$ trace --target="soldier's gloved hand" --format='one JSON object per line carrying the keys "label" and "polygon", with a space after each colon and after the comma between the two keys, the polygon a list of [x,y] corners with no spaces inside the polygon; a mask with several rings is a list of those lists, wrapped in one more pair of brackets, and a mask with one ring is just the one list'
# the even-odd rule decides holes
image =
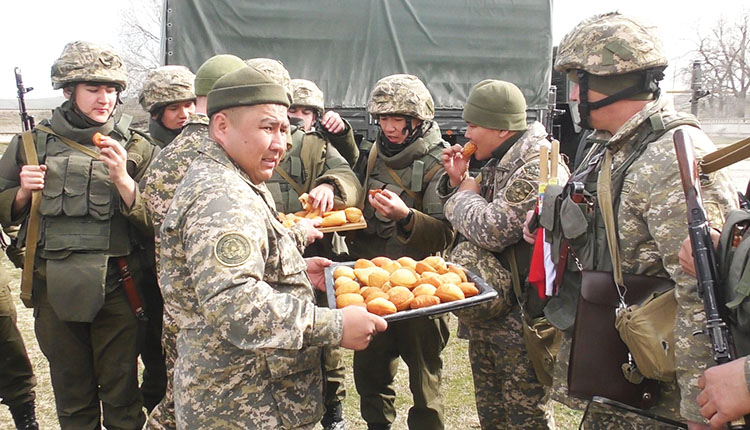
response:
{"label": "soldier's gloved hand", "polygon": [[324,272],[325,268],[332,264],[331,260],[321,257],[310,257],[305,259],[307,264],[307,273],[313,286],[318,290],[324,292],[326,291]]}
{"label": "soldier's gloved hand", "polygon": [[444,168],[450,180],[450,186],[454,188],[461,184],[467,177],[469,164],[462,154],[463,147],[457,144],[443,150],[441,157]]}
{"label": "soldier's gloved hand", "polygon": [[306,233],[306,239],[307,245],[309,245],[314,242],[314,241],[323,237],[323,233],[316,228],[321,224],[321,217],[316,219],[300,219],[296,224],[303,226]]}
{"label": "soldier's gloved hand", "polygon": [[373,195],[371,193],[368,197],[368,200],[371,206],[379,213],[389,219],[396,221],[403,219],[409,214],[409,208],[398,195],[384,188],[382,191]]}
{"label": "soldier's gloved hand", "polygon": [[334,203],[334,188],[332,184],[328,183],[322,183],[311,190],[308,194],[310,203],[313,209],[319,209],[321,214],[321,215],[333,209]]}
{"label": "soldier's gloved hand", "polygon": [[336,112],[332,111],[327,111],[322,117],[320,121],[321,125],[329,132],[335,135],[340,134],[345,131],[346,125],[340,115]]}
{"label": "soldier's gloved hand", "polygon": [[342,347],[355,350],[361,350],[365,349],[376,334],[387,329],[387,322],[382,318],[374,314],[368,312],[364,307],[356,306],[349,306],[342,309],[343,315],[343,330],[341,344]]}
{"label": "soldier's gloved hand", "polygon": [[531,221],[534,216],[535,210],[531,210],[527,212],[526,217],[523,228],[523,237],[526,242],[533,245],[536,239],[536,228],[533,232],[529,230],[529,226]]}
{"label": "soldier's gloved hand", "polygon": [[745,368],[747,357],[743,357],[730,362],[709,368],[699,377],[698,385],[702,390],[697,399],[701,414],[705,418],[709,420],[710,428],[715,429],[722,428],[727,423],[750,413],[750,396],[745,375]]}

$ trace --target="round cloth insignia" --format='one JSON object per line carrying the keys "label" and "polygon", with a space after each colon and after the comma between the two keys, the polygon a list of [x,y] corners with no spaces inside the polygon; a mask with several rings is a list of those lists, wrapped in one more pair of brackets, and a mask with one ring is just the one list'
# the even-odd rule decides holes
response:
{"label": "round cloth insignia", "polygon": [[247,237],[239,233],[226,233],[219,238],[214,248],[214,253],[217,260],[223,265],[231,267],[241,265],[249,259],[250,255],[250,243]]}

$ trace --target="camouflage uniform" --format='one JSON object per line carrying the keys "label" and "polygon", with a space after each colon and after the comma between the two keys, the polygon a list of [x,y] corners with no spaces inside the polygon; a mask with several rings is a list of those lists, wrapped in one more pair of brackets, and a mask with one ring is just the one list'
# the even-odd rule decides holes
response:
{"label": "camouflage uniform", "polygon": [[178,354],[174,376],[174,391],[178,427],[207,429],[246,426],[257,428],[312,428],[323,414],[320,346],[340,343],[342,332],[342,311],[314,307],[313,293],[297,243],[277,219],[271,195],[264,185],[253,185],[247,175],[239,170],[217,143],[207,138],[201,151],[203,155],[192,164],[178,188],[161,229],[160,258],[160,278],[166,302],[172,306],[178,326]]}
{"label": "camouflage uniform", "polygon": [[[499,253],[522,240],[522,231],[526,213],[536,206],[539,171],[539,147],[546,139],[547,132],[541,123],[533,122],[526,132],[519,131],[517,140],[500,160],[493,158],[484,167],[481,174],[484,196],[468,191],[455,192],[450,186],[447,174],[442,176],[438,188],[442,198],[447,198],[444,208],[445,215],[457,231],[466,239],[452,250],[450,260],[462,265],[477,273],[498,291],[499,297],[492,302],[456,313],[462,323],[468,328],[469,356],[471,360],[478,414],[483,428],[520,428],[537,429],[555,426],[551,406],[546,400],[544,386],[537,380],[525,348],[520,311],[513,292],[510,272],[500,262],[494,253]],[[560,171],[560,180],[565,181],[564,166]]]}
{"label": "camouflage uniform", "polygon": [[[128,130],[126,117],[117,124],[113,118],[98,126],[92,126],[69,100],[53,112],[52,120],[39,124],[53,129],[53,134],[35,127],[33,137],[39,158],[47,167],[41,205],[41,229],[34,268],[33,291],[35,330],[40,347],[49,362],[59,421],[63,429],[98,428],[103,415],[103,425],[110,428],[140,428],[144,421],[141,396],[137,386],[137,322],[121,284],[115,257],[128,257],[134,246],[133,227],[145,229],[148,224],[143,203],[136,188],[135,202],[127,209],[110,179],[105,164],[63,143],[61,135],[95,151],[91,138],[97,131],[118,141],[127,151],[127,172],[138,181],[158,148]],[[51,71],[54,88],[72,86],[80,82],[102,82],[116,86],[119,92],[125,88],[125,69],[121,59],[108,47],[82,42],[67,44]],[[19,241],[25,240],[28,211],[12,214],[13,201],[20,187],[19,172],[27,160],[19,138],[15,137],[0,161],[0,222],[4,224],[22,224]],[[131,270],[137,273],[137,262],[128,260]]]}
{"label": "camouflage uniform", "polygon": [[[642,142],[652,139],[626,172],[618,206],[615,211],[623,273],[669,277],[674,281],[678,307],[675,325],[675,352],[677,371],[676,382],[661,383],[661,398],[652,411],[671,418],[702,422],[696,402],[698,376],[711,360],[709,342],[705,336],[693,336],[692,332],[703,329],[705,318],[701,301],[696,291],[696,280],[679,269],[678,252],[686,230],[686,209],[679,171],[674,154],[673,133],[680,128],[693,136],[697,158],[716,149],[705,133],[689,125],[680,125],[661,134],[648,134],[648,130],[658,130],[659,124],[667,124],[690,116],[674,112],[670,97],[662,95],[647,104],[620,127],[614,136],[606,132],[594,134],[613,154],[612,167],[615,172]],[[565,37],[559,50],[556,68],[562,71],[579,69],[607,76],[637,71],[642,67],[657,71],[667,65],[660,43],[644,26],[627,17],[614,13],[586,19]],[[726,213],[737,205],[733,184],[723,172],[715,172],[703,184],[703,198],[712,226],[720,229]],[[642,428],[646,426],[631,417],[604,411],[586,425],[590,428]],[[565,377],[570,345],[567,335],[557,359],[553,395],[557,400],[566,401]],[[609,59],[594,54],[597,50],[610,52]],[[597,257],[594,266],[607,264]],[[599,144],[591,152],[603,149]],[[590,262],[584,262],[584,268],[589,268]],[[591,174],[598,175],[598,167]]]}
{"label": "camouflage uniform", "polygon": [[34,405],[36,380],[24,343],[23,338],[16,325],[17,315],[10,287],[10,274],[4,264],[0,264],[0,401],[9,407],[18,429],[39,429],[36,425]]}
{"label": "camouflage uniform", "polygon": [[143,87],[139,95],[139,102],[144,110],[153,115],[157,115],[157,119],[149,118],[149,135],[154,143],[163,148],[169,144],[181,131],[181,129],[173,130],[166,128],[161,121],[161,115],[165,107],[171,104],[188,101],[196,99],[194,88],[195,75],[186,67],[177,65],[161,66],[149,72]]}
{"label": "camouflage uniform", "polygon": [[[406,205],[412,209],[414,223],[411,232],[406,232],[393,221],[381,216],[367,202],[363,210],[368,226],[346,239],[352,258],[372,258],[380,255],[395,258],[406,256],[421,259],[432,253],[442,252],[453,242],[453,230],[442,214],[442,205],[436,192],[437,182],[441,171],[440,158],[442,150],[448,146],[442,139],[438,124],[431,119],[434,113],[431,95],[417,78],[409,75],[394,75],[380,80],[371,93],[369,111],[374,115],[389,113],[406,115],[422,119],[423,123],[416,132],[416,138],[394,154],[385,154],[381,149],[387,140],[381,130],[371,151],[377,151],[377,158],[368,176],[367,189],[387,189],[399,195]],[[404,360],[409,368],[409,382],[414,404],[410,409],[407,421],[410,429],[443,429],[443,406],[440,391],[442,360],[440,355],[449,338],[448,315],[435,318],[424,317],[390,323],[386,331],[377,335],[366,350],[354,353],[354,380],[361,399],[360,407],[362,416],[371,428],[388,428],[395,418],[393,382],[399,356]],[[413,175],[415,166],[423,170],[421,175]],[[389,169],[399,178],[401,185],[392,177]],[[429,171],[434,175],[427,179]]]}
{"label": "camouflage uniform", "polygon": [[[155,232],[156,262],[157,270],[159,266],[159,245],[160,237],[158,233],[173,197],[176,189],[190,165],[198,156],[198,151],[204,139],[208,137],[208,117],[201,114],[193,114],[180,135],[158,154],[151,164],[142,182],[143,199]],[[147,423],[148,428],[161,429],[176,429],[172,388],[174,364],[177,356],[176,343],[178,329],[170,310],[170,305],[164,305],[162,339],[161,343],[164,352],[167,377],[167,384],[164,398],[154,409],[149,416]]]}
{"label": "camouflage uniform", "polygon": [[[159,231],[170,205],[176,189],[190,165],[198,156],[198,151],[208,134],[209,118],[203,113],[196,113],[191,116],[179,135],[153,160],[142,182],[143,197],[155,234],[154,240],[156,247],[155,260],[157,270],[159,265]],[[164,397],[148,417],[147,428],[156,429],[176,429],[172,384],[174,365],[177,356],[176,343],[178,328],[167,303],[164,309],[162,339],[167,375],[167,385]],[[195,93],[197,97],[206,97],[216,80],[225,74],[245,66],[241,59],[233,55],[221,54],[207,59],[197,70],[195,78]]]}

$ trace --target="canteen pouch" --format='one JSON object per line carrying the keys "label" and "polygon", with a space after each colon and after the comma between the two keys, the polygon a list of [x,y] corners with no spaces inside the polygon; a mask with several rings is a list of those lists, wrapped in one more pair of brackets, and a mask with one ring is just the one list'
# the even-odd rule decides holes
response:
{"label": "canteen pouch", "polygon": [[50,303],[57,316],[61,321],[78,322],[92,322],[104,303],[105,297],[105,282],[107,271],[108,256],[101,253],[71,253],[64,259],[46,259],[46,272],[55,275],[47,277],[47,295]]}
{"label": "canteen pouch", "polygon": [[[659,385],[657,381],[646,379],[639,384],[630,383],[623,374],[622,365],[629,362],[627,346],[620,337],[615,325],[615,314],[620,302],[617,287],[614,282],[612,272],[594,271],[584,270],[581,274],[581,286],[575,320],[568,371],[568,387],[570,395],[590,401],[593,396],[601,396],[643,409],[653,406],[657,401]],[[673,288],[674,284],[668,279],[642,275],[623,274],[627,291],[625,295],[626,304],[643,302],[653,291],[664,291]]]}
{"label": "canteen pouch", "polygon": [[539,317],[532,320],[530,324],[526,321],[523,322],[523,335],[525,344],[529,358],[532,363],[533,368],[539,382],[546,386],[551,386],[553,370],[556,356],[559,351],[562,338],[561,332],[554,327],[545,317]]}
{"label": "canteen pouch", "polygon": [[627,346],[634,360],[638,370],[644,377],[662,381],[673,381],[675,376],[674,331],[677,303],[674,293],[674,289],[662,293],[658,292],[651,293],[643,303],[629,306],[617,315],[615,325],[623,341]]}

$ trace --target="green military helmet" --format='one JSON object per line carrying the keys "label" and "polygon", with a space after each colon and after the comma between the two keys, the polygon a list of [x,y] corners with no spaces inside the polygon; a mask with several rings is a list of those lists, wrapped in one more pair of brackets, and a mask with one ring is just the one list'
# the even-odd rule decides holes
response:
{"label": "green military helmet", "polygon": [[290,103],[293,101],[293,91],[291,85],[291,79],[289,73],[281,61],[275,59],[265,58],[255,58],[251,59],[245,60],[246,65],[253,67],[265,73],[273,79],[277,83],[283,86],[287,91]]}
{"label": "green military helmet", "polygon": [[149,71],[145,82],[138,99],[143,109],[151,113],[158,109],[174,103],[196,99],[193,87],[195,76],[187,67],[178,65],[169,65],[160,67]]}
{"label": "green military helmet", "polygon": [[244,62],[239,57],[229,54],[219,54],[208,59],[200,66],[195,75],[194,85],[196,96],[206,96],[218,79],[224,75],[246,66]]}
{"label": "green military helmet", "polygon": [[491,129],[518,131],[527,129],[526,118],[526,101],[520,89],[512,83],[499,80],[486,79],[473,86],[463,107],[462,118],[467,122]]}
{"label": "green military helmet", "polygon": [[421,80],[415,76],[406,74],[394,74],[381,79],[376,83],[369,96],[368,111],[372,116],[393,114],[413,117],[424,121],[433,119],[435,111],[434,104],[431,94]]}
{"label": "green military helmet", "polygon": [[222,110],[234,107],[264,104],[278,104],[289,107],[290,103],[289,96],[285,88],[264,72],[253,67],[247,66],[226,74],[217,80],[207,97],[207,113],[209,117]]}
{"label": "green military helmet", "polygon": [[303,79],[291,79],[291,85],[293,96],[293,102],[292,106],[302,106],[314,108],[321,117],[324,112],[324,94],[314,82]]}
{"label": "green military helmet", "polygon": [[594,16],[584,20],[565,36],[559,45],[555,65],[557,71],[583,70],[591,74],[601,76],[616,75],[656,68],[664,68],[669,64],[664,52],[661,40],[657,37],[655,29],[617,12],[612,12]]}
{"label": "green military helmet", "polygon": [[116,85],[119,91],[125,91],[127,79],[127,70],[121,57],[110,46],[82,41],[75,41],[67,44],[64,48],[60,56],[53,64],[51,70],[51,81],[54,89],[59,89],[71,84],[82,82],[110,83]]}

